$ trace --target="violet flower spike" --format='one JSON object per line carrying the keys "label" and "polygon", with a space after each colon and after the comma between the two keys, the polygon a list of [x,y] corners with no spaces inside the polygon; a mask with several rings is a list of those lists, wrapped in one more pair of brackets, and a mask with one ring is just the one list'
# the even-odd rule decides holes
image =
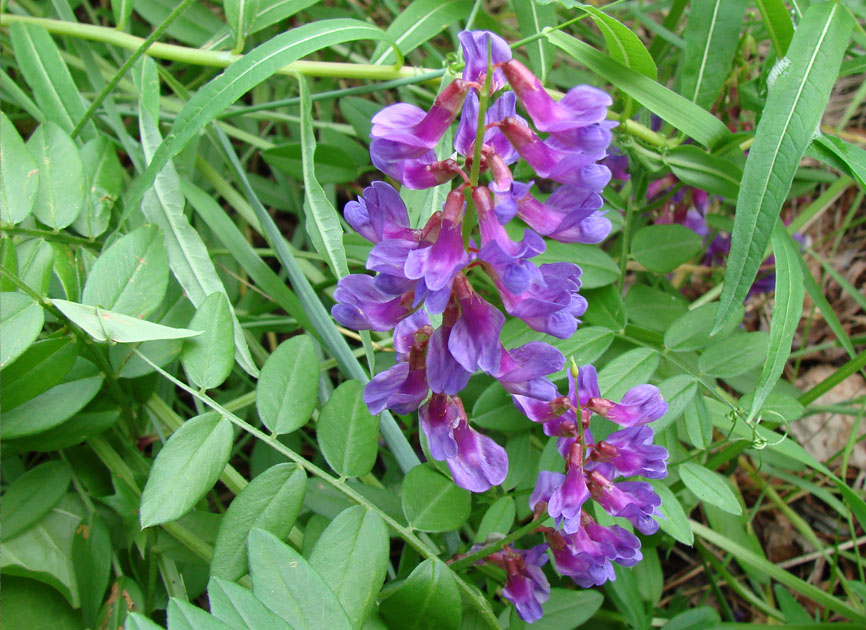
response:
{"label": "violet flower spike", "polygon": [[414,249],[407,254],[403,270],[406,277],[412,279],[424,279],[426,287],[431,291],[436,291],[450,287],[456,275],[470,260],[463,244],[462,235],[462,224],[465,202],[461,193],[453,190],[446,199],[441,216],[441,221],[435,234],[431,234],[432,241],[424,240]]}

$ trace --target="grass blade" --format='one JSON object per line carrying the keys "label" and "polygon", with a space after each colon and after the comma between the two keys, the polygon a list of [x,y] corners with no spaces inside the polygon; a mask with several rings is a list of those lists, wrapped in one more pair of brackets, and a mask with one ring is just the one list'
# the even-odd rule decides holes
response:
{"label": "grass blade", "polygon": [[792,21],[782,0],[756,0],[757,5],[770,36],[775,51],[778,57],[783,57],[786,53],[792,40],[794,33]]}
{"label": "grass blade", "polygon": [[[469,14],[472,7],[471,0],[420,0],[412,3],[403,11],[398,14],[386,31],[403,54],[407,54],[436,35],[441,31]],[[395,63],[394,51],[381,43],[371,57],[371,63],[376,64]]]}
{"label": "grass blade", "polygon": [[722,122],[705,110],[646,76],[639,73],[614,60],[591,46],[575,38],[560,31],[555,31],[548,34],[549,41],[569,54],[575,59],[628,95],[667,122],[705,146],[710,147],[729,136],[730,132]]}
{"label": "grass blade", "polygon": [[789,190],[800,161],[811,141],[826,105],[847,44],[852,22],[847,13],[836,3],[811,5],[796,33],[796,41],[792,47],[792,54],[769,93],[764,115],[758,125],[755,138],[748,157],[738,198],[732,237],[732,246],[713,332],[720,329],[734,304],[742,302],[755,278],[781,207]]}
{"label": "grass blade", "polygon": [[[545,27],[553,26],[556,22],[556,12],[553,6],[540,5],[535,2],[517,2],[513,5],[521,35],[526,38],[540,34]],[[542,36],[527,44],[526,51],[533,71],[544,84],[547,79],[547,74],[551,70],[553,62],[553,50],[551,44]]]}
{"label": "grass blade", "polygon": [[316,141],[312,125],[312,105],[308,86],[305,77],[298,76],[301,102],[300,111],[301,123],[302,166],[304,186],[304,212],[306,219],[306,230],[315,248],[326,260],[335,276],[340,279],[348,274],[348,266],[342,240],[343,232],[336,209],[332,205],[316,177],[315,155]]}

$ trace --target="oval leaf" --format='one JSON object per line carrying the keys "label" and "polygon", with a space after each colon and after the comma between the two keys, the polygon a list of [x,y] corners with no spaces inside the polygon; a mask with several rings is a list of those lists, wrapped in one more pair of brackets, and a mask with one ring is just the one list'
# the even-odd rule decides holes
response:
{"label": "oval leaf", "polygon": [[55,299],[50,301],[67,317],[97,341],[112,341],[124,343],[134,343],[154,340],[173,339],[179,339],[201,335],[199,331],[180,328],[174,328],[131,317],[123,314],[65,300]]}
{"label": "oval leaf", "polygon": [[434,532],[442,532],[456,529],[468,518],[471,504],[471,493],[456,486],[453,482],[442,475],[429,465],[421,465],[411,469],[404,479],[402,490],[402,499],[403,511],[410,526],[421,531]]}
{"label": "oval leaf", "polygon": [[83,304],[114,311],[138,318],[146,317],[158,308],[165,294],[168,283],[169,268],[167,255],[159,229],[153,225],[141,227],[122,237],[100,254],[90,271],[81,299]]}
{"label": "oval leaf", "polygon": [[345,510],[322,532],[309,558],[310,566],[319,573],[336,596],[354,627],[361,627],[375,605],[375,600],[384,582],[389,553],[388,533],[384,521],[375,513],[361,506],[356,506]]}
{"label": "oval leaf", "polygon": [[6,490],[3,496],[3,526],[0,532],[0,540],[12,539],[38,521],[54,507],[65,493],[71,479],[71,473],[68,465],[59,459],[44,463],[28,471],[13,481]]}
{"label": "oval leaf", "polygon": [[686,462],[679,466],[680,477],[687,488],[701,500],[709,503],[731,514],[738,515],[742,513],[741,505],[721,475],[693,462]]}
{"label": "oval leaf", "polygon": [[455,630],[461,626],[461,599],[453,573],[445,564],[435,557],[424,561],[416,567],[405,581],[380,604],[379,613],[389,628],[393,630],[408,628],[419,630]]}
{"label": "oval leaf", "polygon": [[354,477],[365,475],[370,471],[375,463],[378,447],[378,419],[370,414],[363,400],[363,385],[358,381],[352,380],[343,383],[336,389],[322,409],[316,426],[317,440],[324,456],[331,468],[341,476]]}
{"label": "oval leaf", "polygon": [[192,338],[184,342],[181,358],[184,368],[191,381],[200,388],[209,389],[217,387],[223,383],[230,374],[234,363],[233,325],[230,308],[226,296],[217,292],[209,295],[197,310],[189,325],[190,330],[201,330],[203,334]]}
{"label": "oval leaf", "polygon": [[155,460],[142,494],[140,516],[142,528],[178,519],[189,511],[214,485],[225,467],[231,452],[233,437],[231,422],[212,411],[188,420],[170,438]]}
{"label": "oval leaf", "polygon": [[292,432],[303,426],[308,421],[317,402],[317,386],[319,375],[319,366],[313,343],[310,337],[304,334],[290,338],[282,343],[267,360],[261,371],[256,394],[256,405],[262,421],[271,431],[281,434]]}
{"label": "oval leaf", "polygon": [[701,237],[689,228],[676,224],[668,225],[653,225],[642,228],[634,235],[631,248],[632,257],[649,270],[661,273],[667,273],[689,260],[699,252],[703,246]]}
{"label": "oval leaf", "polygon": [[267,608],[247,589],[231,581],[214,576],[208,584],[208,601],[211,613],[216,618],[225,622],[233,628],[248,628],[258,630],[291,630],[286,622]]}
{"label": "oval leaf", "polygon": [[38,337],[44,322],[44,314],[41,306],[24,294],[11,292],[3,292],[0,296],[0,367],[4,367],[21,355],[33,342]]}
{"label": "oval leaf", "polygon": [[273,466],[253,479],[234,499],[223,517],[215,543],[211,567],[211,575],[235,581],[247,572],[247,538],[251,529],[258,528],[270,532],[282,540],[288,536],[303,502],[306,486],[306,475],[302,469],[293,464],[286,463]]}
{"label": "oval leaf", "polygon": [[39,188],[39,169],[36,161],[15,127],[5,114],[0,113],[0,173],[0,218],[5,223],[17,224],[24,220],[32,211]]}
{"label": "oval leaf", "polygon": [[63,129],[50,121],[39,126],[29,139],[27,145],[37,163],[40,180],[39,191],[33,207],[33,213],[38,220],[52,229],[59,229],[70,225],[79,215],[84,208],[86,178],[83,164],[78,147]]}
{"label": "oval leaf", "polygon": [[701,373],[720,378],[730,378],[743,373],[760,365],[766,360],[769,343],[769,335],[764,332],[751,332],[737,334],[713,343],[701,354],[698,365]]}
{"label": "oval leaf", "polygon": [[330,630],[351,630],[353,627],[336,596],[323,579],[301,555],[268,532],[254,528],[250,533],[248,551],[253,592],[261,602],[295,628],[318,628]]}

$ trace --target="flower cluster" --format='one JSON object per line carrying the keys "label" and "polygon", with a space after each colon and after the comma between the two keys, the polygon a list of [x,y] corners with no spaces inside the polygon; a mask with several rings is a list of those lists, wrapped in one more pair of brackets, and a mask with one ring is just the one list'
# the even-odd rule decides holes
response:
{"label": "flower cluster", "polygon": [[[429,112],[404,102],[388,106],[373,117],[370,149],[373,165],[408,189],[423,189],[458,180],[442,206],[423,226],[412,227],[407,209],[397,190],[386,182],[374,182],[358,200],[347,203],[343,214],[350,225],[373,245],[365,267],[376,275],[352,274],[338,281],[332,315],[349,329],[393,331],[396,363],[367,383],[363,398],[374,415],[387,408],[403,415],[417,410],[431,457],[446,462],[457,486],[479,493],[503,482],[509,469],[505,449],[472,427],[459,394],[478,370],[496,379],[530,420],[544,422],[547,434],[560,436],[569,466],[565,475],[543,477],[548,496],[532,495],[535,506],[544,500],[563,528],[545,535],[556,559],[563,548],[587,547],[586,536],[605,559],[625,563],[640,559],[639,545],[619,530],[590,525],[571,489],[580,484],[613,514],[631,518],[637,511],[654,523],[641,482],[612,483],[616,476],[665,472],[662,452],[651,446],[652,432],[640,425],[665,405],[654,388],[630,392],[618,406],[595,395],[591,402],[560,396],[549,376],[563,369],[565,358],[555,347],[539,341],[507,349],[499,339],[507,315],[521,319],[531,329],[565,340],[573,334],[588,304],[580,294],[581,268],[570,262],[538,264],[532,260],[545,250],[545,237],[565,243],[600,243],[612,228],[602,209],[601,193],[612,174],[601,162],[606,156],[614,124],[605,120],[611,97],[596,88],[578,85],[556,102],[527,68],[513,58],[506,42],[488,31],[463,31],[459,36],[465,61],[464,72],[439,94]],[[537,619],[549,589],[541,568],[543,552],[507,549],[488,558],[508,570],[509,580],[503,592],[526,620]],[[583,414],[592,411],[633,427],[591,446],[581,439],[575,451],[575,426],[586,436],[589,429],[574,420],[577,408]],[[515,181],[512,167],[521,160],[556,189],[543,200],[534,191],[534,181]],[[448,128],[457,122],[452,157],[438,159],[435,149]],[[509,223],[517,217],[526,225],[519,241]],[[518,102],[529,120],[516,113]],[[641,531],[651,528],[641,520]]]}
{"label": "flower cluster", "polygon": [[[503,594],[512,601],[523,619],[531,623],[541,617],[541,605],[549,596],[549,586],[540,568],[548,559],[544,552],[549,547],[557,571],[582,587],[598,586],[615,579],[612,562],[628,567],[641,561],[640,541],[632,532],[617,525],[601,526],[589,513],[587,503],[591,498],[610,516],[624,518],[643,534],[650,535],[658,530],[661,500],[647,481],[621,481],[638,475],[652,480],[666,477],[667,449],[653,444],[653,431],[647,424],[666,414],[667,406],[656,387],[647,384],[634,387],[617,404],[600,396],[595,367],[588,365],[570,370],[568,395],[544,402],[515,395],[515,402],[529,418],[543,424],[545,434],[558,437],[558,450],[564,461],[564,472],[541,471],[530,499],[530,507],[538,514],[546,514],[555,519],[557,528],[539,527],[547,543],[526,551],[507,549],[488,561],[506,569],[508,578]],[[602,440],[594,440],[588,424],[595,413],[623,427]]]}
{"label": "flower cluster", "polygon": [[[375,166],[407,188],[418,189],[439,185],[459,177],[461,182],[423,227],[413,229],[400,194],[389,184],[375,181],[358,200],[347,203],[344,218],[373,245],[366,267],[377,275],[354,274],[339,280],[332,314],[342,325],[359,330],[394,331],[397,364],[373,378],[363,394],[372,414],[388,408],[402,414],[417,410],[433,458],[446,461],[458,486],[480,493],[505,480],[508,458],[500,445],[472,428],[458,394],[477,370],[492,375],[513,395],[542,402],[553,400],[557,391],[548,376],[562,369],[565,357],[553,347],[539,341],[508,349],[498,340],[506,315],[477,291],[471,280],[476,270],[486,274],[507,314],[521,319],[531,328],[564,340],[573,334],[588,304],[579,294],[581,269],[567,261],[537,265],[531,260],[546,249],[544,236],[564,242],[599,243],[610,233],[610,223],[603,215],[601,194],[611,172],[597,162],[606,156],[613,124],[605,120],[610,96],[588,85],[574,88],[559,102],[553,100],[530,71],[512,56],[506,42],[490,32],[461,32],[460,37],[466,62],[463,74],[440,93],[429,112],[403,102],[385,108],[372,119],[370,155]],[[532,194],[533,182],[515,181],[510,167],[523,158],[539,176],[561,184],[544,202]],[[438,161],[434,148],[459,115],[453,157]],[[520,240],[513,240],[504,227],[516,216],[527,225]],[[515,112],[519,101],[534,125]],[[471,181],[468,171],[477,171],[487,182]],[[441,316],[441,324],[434,328],[430,316]],[[483,114],[482,134],[475,133]]]}

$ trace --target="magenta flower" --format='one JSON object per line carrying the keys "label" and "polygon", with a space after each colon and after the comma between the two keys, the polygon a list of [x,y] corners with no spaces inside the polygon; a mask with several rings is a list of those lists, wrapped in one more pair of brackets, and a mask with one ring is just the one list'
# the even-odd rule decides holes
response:
{"label": "magenta flower", "polygon": [[[479,98],[474,91],[469,93],[463,106],[463,110],[454,141],[454,148],[465,157],[471,157],[473,154],[477,130]],[[485,131],[483,143],[507,165],[516,161],[520,157],[506,137],[497,126],[491,126]],[[515,109],[516,100],[513,92],[506,92],[489,107],[485,116],[485,122],[488,126],[501,121],[509,117],[514,117],[518,120],[525,123],[523,119],[517,116]]]}
{"label": "magenta flower", "polygon": [[589,473],[589,490],[595,500],[612,516],[623,517],[630,521],[639,531],[647,535],[651,535],[657,531],[659,526],[654,517],[662,516],[658,509],[661,504],[661,500],[648,482],[631,481],[614,484],[610,481],[611,473],[603,474],[601,467]]}
{"label": "magenta flower", "polygon": [[524,191],[519,188],[512,188],[516,193],[525,192],[516,200],[516,208],[518,216],[538,233],[558,241],[568,243],[599,243],[607,237],[611,228],[611,223],[599,210],[604,202],[598,193],[571,186],[562,185],[542,203],[529,194],[528,188]]}
{"label": "magenta flower", "polygon": [[462,237],[462,227],[463,211],[465,203],[462,194],[453,190],[446,199],[437,229],[429,230],[425,228],[425,235],[417,248],[407,253],[403,270],[406,277],[412,279],[423,279],[428,290],[437,291],[451,287],[452,282],[457,274],[469,261],[469,257],[464,247]]}
{"label": "magenta flower", "polygon": [[653,431],[648,425],[638,425],[615,432],[602,441],[594,445],[592,461],[586,465],[590,469],[595,462],[610,463],[615,467],[617,475],[626,477],[638,475],[651,479],[661,479],[667,476],[666,461],[669,452],[663,447],[653,444]]}
{"label": "magenta flower", "polygon": [[646,424],[662,417],[667,411],[668,407],[657,387],[647,384],[632,387],[623,397],[621,402],[617,404],[603,398],[593,398],[587,402],[587,406],[594,412],[622,426],[629,427]]}

